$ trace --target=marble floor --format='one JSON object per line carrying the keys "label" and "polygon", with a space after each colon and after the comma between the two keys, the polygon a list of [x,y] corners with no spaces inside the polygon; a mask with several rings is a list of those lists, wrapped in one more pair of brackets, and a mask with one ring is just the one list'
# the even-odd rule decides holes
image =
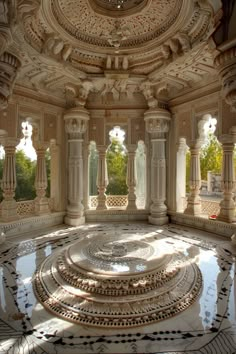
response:
{"label": "marble floor", "polygon": [[[64,226],[37,232],[8,240],[0,246],[0,353],[15,354],[62,354],[109,353],[153,353],[178,354],[182,353],[223,354],[236,353],[236,312],[235,301],[236,297],[235,264],[236,246],[233,246],[229,239],[193,229],[170,224],[162,227],[141,223],[128,224],[124,223],[84,224],[76,229]],[[196,263],[202,272],[203,284],[201,293],[193,305],[181,313],[169,319],[145,326],[125,329],[101,329],[90,326],[83,326],[62,320],[56,317],[46,310],[36,299],[32,285],[32,278],[36,269],[46,257],[56,250],[72,243],[89,234],[102,235],[117,232],[121,234],[130,233],[140,235],[154,235],[164,237],[169,244],[181,251],[192,261]]]}

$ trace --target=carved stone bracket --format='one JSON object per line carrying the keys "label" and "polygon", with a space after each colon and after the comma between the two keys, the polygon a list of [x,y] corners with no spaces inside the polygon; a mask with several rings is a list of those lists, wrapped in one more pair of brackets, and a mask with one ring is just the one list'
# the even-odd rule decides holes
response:
{"label": "carved stone bracket", "polygon": [[69,43],[65,43],[60,37],[53,33],[48,35],[44,43],[42,50],[43,53],[46,54],[50,55],[59,60],[63,60],[64,61],[68,60],[70,56],[72,51],[72,47]]}
{"label": "carved stone bracket", "polygon": [[232,111],[236,112],[236,48],[235,46],[231,48],[226,50],[218,55],[215,59],[215,65],[218,71],[222,81],[222,93],[225,100],[231,107]]}
{"label": "carved stone bracket", "polygon": [[140,88],[144,96],[147,101],[148,106],[151,108],[156,108],[158,106],[158,102],[156,98],[154,96],[154,91],[152,86],[151,85],[150,81],[145,81],[141,84]]}
{"label": "carved stone bracket", "polygon": [[0,58],[0,110],[6,108],[8,103],[8,99],[11,94],[15,80],[17,72],[20,66],[20,62],[16,57],[9,53],[5,52]]}
{"label": "carved stone bracket", "polygon": [[88,96],[90,92],[93,88],[93,84],[91,81],[87,80],[82,80],[84,81],[81,81],[80,85],[68,84],[65,86],[65,90],[67,102],[70,107],[76,107],[76,106],[80,107],[84,107],[86,103]]}

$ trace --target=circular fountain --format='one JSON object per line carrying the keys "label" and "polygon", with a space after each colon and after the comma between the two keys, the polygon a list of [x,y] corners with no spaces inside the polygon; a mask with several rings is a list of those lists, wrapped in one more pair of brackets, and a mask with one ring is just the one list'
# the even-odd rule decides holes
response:
{"label": "circular fountain", "polygon": [[195,300],[201,290],[202,280],[200,271],[196,264],[192,263],[180,252],[176,252],[173,245],[169,244],[165,238],[155,237],[146,237],[135,234],[107,236],[94,235],[84,238],[69,246],[63,248],[49,256],[41,265],[35,275],[34,286],[37,297],[44,306],[56,315],[73,322],[83,324],[111,328],[132,327],[151,323],[165,319],[175,315],[189,307]]}

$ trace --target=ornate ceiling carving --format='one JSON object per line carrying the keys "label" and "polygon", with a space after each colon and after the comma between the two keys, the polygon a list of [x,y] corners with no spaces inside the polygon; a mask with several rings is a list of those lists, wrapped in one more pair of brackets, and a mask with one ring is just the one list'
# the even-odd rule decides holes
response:
{"label": "ornate ceiling carving", "polygon": [[[104,47],[110,46],[109,45],[108,39],[116,28],[117,19],[106,16],[102,16],[96,12],[89,6],[88,1],[80,0],[72,0],[69,2],[65,0],[51,0],[51,8],[53,14],[63,30],[75,38],[83,42]],[[151,1],[149,5],[140,13],[128,17],[120,18],[119,28],[124,31],[127,37],[122,43],[122,46],[127,48],[139,45],[147,42],[157,37],[168,30],[175,21],[180,11],[182,3],[182,0],[161,0],[157,1]]]}
{"label": "ornate ceiling carving", "polygon": [[141,11],[142,9],[149,4],[151,0],[89,0],[89,3],[93,10],[98,13],[102,14],[106,16],[115,17],[123,17],[128,16]]}
{"label": "ornate ceiling carving", "polygon": [[[103,88],[97,89],[101,82],[107,94],[111,85],[111,91],[116,97],[117,87],[117,82],[123,82],[124,76],[131,81],[132,92],[140,91],[139,83],[148,79],[153,90],[155,97],[160,94],[168,100],[178,92],[193,85],[209,74],[214,74],[213,63],[213,55],[209,50],[208,41],[219,20],[219,15],[210,5],[209,0],[138,0],[126,1],[118,15],[105,0],[17,0],[17,24],[13,36],[13,42],[9,48],[10,52],[19,58],[22,64],[17,80],[17,84],[40,90],[47,90],[65,98],[67,84],[79,86],[82,80],[88,79],[93,81],[93,92],[103,92]],[[126,83],[117,91],[123,93],[126,89]],[[102,8],[106,12],[101,13],[97,8]]]}

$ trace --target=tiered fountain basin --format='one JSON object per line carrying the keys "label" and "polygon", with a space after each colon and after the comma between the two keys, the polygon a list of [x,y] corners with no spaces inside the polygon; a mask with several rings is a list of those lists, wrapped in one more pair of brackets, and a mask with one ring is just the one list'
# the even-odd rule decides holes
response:
{"label": "tiered fountain basin", "polygon": [[101,236],[96,234],[84,238],[71,245],[57,251],[47,258],[36,272],[34,280],[34,288],[37,296],[42,305],[54,314],[67,320],[80,324],[112,328],[131,327],[149,324],[174,316],[189,307],[195,300],[201,291],[202,279],[198,266],[190,261],[181,251],[175,249],[173,243],[169,243],[168,239],[159,237],[146,237],[142,235],[132,234],[110,236],[106,235]]}

